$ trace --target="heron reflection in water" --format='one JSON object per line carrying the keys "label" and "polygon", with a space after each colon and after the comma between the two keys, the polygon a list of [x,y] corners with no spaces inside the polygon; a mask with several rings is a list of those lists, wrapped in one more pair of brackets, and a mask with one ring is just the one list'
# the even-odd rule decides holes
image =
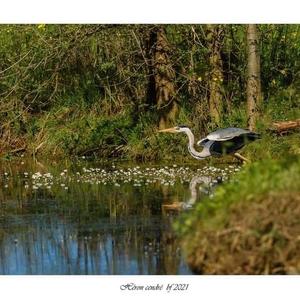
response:
{"label": "heron reflection in water", "polygon": [[[198,193],[203,193],[203,195],[207,195],[212,194],[212,193],[217,185],[218,185],[222,182],[222,178],[220,177],[215,178],[208,176],[201,176],[197,175],[199,176],[194,176],[191,180],[189,186],[190,193],[190,197],[188,201],[184,202],[174,202],[170,204],[163,204],[161,208],[165,211],[174,211],[187,210],[192,209],[198,198]],[[200,184],[201,186],[198,185]]]}
{"label": "heron reflection in water", "polygon": [[211,156],[220,156],[226,154],[232,154],[237,158],[245,162],[249,162],[249,160],[241,155],[237,151],[243,148],[245,145],[258,139],[260,139],[260,134],[243,129],[234,127],[219,129],[209,134],[204,138],[197,142],[197,145],[203,147],[202,151],[198,152],[194,147],[195,143],[195,139],[194,135],[188,126],[180,125],[175,127],[161,130],[158,132],[177,133],[185,133],[188,137],[189,142],[188,147],[189,153],[196,159],[201,160]]}

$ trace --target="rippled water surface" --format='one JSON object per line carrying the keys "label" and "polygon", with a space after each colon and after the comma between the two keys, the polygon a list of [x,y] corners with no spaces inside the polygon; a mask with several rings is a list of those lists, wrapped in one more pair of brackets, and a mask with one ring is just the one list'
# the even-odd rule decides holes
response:
{"label": "rippled water surface", "polygon": [[142,165],[104,164],[83,161],[54,163],[54,162],[40,163],[20,160],[11,162],[3,162],[0,166],[0,274],[191,274],[182,254],[179,241],[172,230],[172,223],[179,213],[193,208],[194,203],[206,194],[210,194],[217,183],[239,169],[232,166],[222,169],[211,167],[199,169],[190,166],[170,165],[166,166],[156,165]]}

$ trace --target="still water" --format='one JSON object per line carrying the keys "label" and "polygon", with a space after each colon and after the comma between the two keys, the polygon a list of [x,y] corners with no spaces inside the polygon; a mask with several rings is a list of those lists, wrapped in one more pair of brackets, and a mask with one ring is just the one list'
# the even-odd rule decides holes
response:
{"label": "still water", "polygon": [[132,166],[81,161],[57,163],[53,162],[44,163],[20,160],[1,163],[0,171],[0,275],[17,274],[81,274],[191,274],[182,254],[180,244],[172,228],[172,224],[179,214],[192,209],[194,204],[205,195],[209,195],[221,179],[227,179],[230,173],[239,170],[231,166],[225,169],[210,167],[199,169],[189,166],[136,165]]}

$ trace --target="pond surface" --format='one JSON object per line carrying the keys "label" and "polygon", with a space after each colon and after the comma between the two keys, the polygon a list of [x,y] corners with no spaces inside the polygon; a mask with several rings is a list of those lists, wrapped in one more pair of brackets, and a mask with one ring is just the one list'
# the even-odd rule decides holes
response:
{"label": "pond surface", "polygon": [[200,169],[189,166],[167,165],[140,165],[128,166],[120,164],[102,164],[94,162],[81,161],[51,162],[43,163],[28,161],[20,159],[9,162],[1,162],[0,169],[0,275],[17,274],[78,274],[82,275],[91,274],[192,274],[185,262],[181,251],[180,244],[172,228],[172,223],[184,210],[188,210],[205,195],[210,194],[219,181],[228,179],[229,174],[239,170],[235,165],[224,168],[207,167]]}

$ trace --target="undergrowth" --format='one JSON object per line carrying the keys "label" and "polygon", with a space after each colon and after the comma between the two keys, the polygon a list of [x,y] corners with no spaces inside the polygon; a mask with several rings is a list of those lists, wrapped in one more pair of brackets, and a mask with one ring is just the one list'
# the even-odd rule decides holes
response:
{"label": "undergrowth", "polygon": [[250,164],[232,178],[231,181],[217,188],[213,198],[208,198],[200,202],[192,213],[188,214],[175,224],[175,228],[182,237],[188,261],[195,272],[210,274],[251,274],[300,273],[299,254],[299,245],[298,235],[300,228],[300,161],[299,156],[289,156],[278,160],[268,159]]}
{"label": "undergrowth", "polygon": [[[187,152],[187,137],[183,134],[163,134],[158,132],[155,120],[150,112],[139,113],[137,117],[133,117],[134,112],[129,109],[117,114],[109,116],[102,115],[97,108],[93,107],[88,111],[80,106],[60,106],[46,113],[36,115],[26,120],[22,130],[14,130],[11,139],[15,139],[16,148],[22,147],[27,155],[50,156],[54,158],[82,156],[88,156],[99,159],[106,159],[111,158],[140,161],[169,160],[196,162]],[[277,159],[286,155],[296,155],[300,153],[299,142],[300,144],[299,130],[280,136],[269,130],[273,120],[281,120],[281,117],[276,118],[273,110],[275,106],[271,103],[272,108],[266,107],[266,112],[259,122],[257,131],[262,134],[262,139],[254,142],[243,148],[241,153],[253,161],[270,158]],[[244,127],[245,115],[237,108],[225,118],[221,126],[226,127],[231,126]],[[189,119],[189,111],[182,109],[177,124],[184,124],[190,126],[197,139],[203,138],[208,131],[200,131]],[[295,103],[283,102],[281,109],[294,118],[300,117],[296,112]],[[230,155],[219,159],[214,159],[217,164],[221,161],[234,161]],[[9,149],[2,146],[2,154],[10,153]]]}

